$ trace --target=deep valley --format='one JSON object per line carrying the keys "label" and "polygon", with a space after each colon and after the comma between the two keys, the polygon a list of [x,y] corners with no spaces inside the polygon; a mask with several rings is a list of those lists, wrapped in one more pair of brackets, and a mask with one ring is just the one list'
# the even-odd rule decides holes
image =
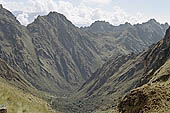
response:
{"label": "deep valley", "polygon": [[26,26],[22,25],[17,19],[15,15],[1,5],[0,6],[0,105],[5,104],[9,113],[95,113],[169,113],[170,105],[170,69],[170,29],[168,23],[162,24],[153,19],[150,20],[141,24],[135,24],[133,25],[127,22],[116,26],[104,21],[96,21],[87,27],[78,27],[75,25],[62,14],[54,11],[44,16],[39,16],[31,23]]}

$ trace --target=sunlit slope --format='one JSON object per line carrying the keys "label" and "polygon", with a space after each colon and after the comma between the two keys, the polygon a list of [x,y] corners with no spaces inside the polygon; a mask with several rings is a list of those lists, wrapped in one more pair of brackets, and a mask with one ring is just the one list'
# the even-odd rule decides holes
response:
{"label": "sunlit slope", "polygon": [[48,107],[46,102],[31,95],[32,94],[25,93],[22,91],[9,85],[6,83],[0,82],[0,104],[2,104],[6,105],[8,112],[9,113],[54,113],[50,107]]}
{"label": "sunlit slope", "polygon": [[[0,105],[6,105],[8,112],[9,113],[53,113],[53,111],[48,107],[46,102],[34,96],[27,92],[34,92],[35,95],[39,93],[39,92],[34,89],[29,83],[28,81],[24,79],[22,75],[19,74],[11,67],[5,62],[1,59],[0,60]],[[41,95],[43,95],[42,93]]]}
{"label": "sunlit slope", "polygon": [[121,102],[119,105],[119,108],[121,112],[128,113],[135,113],[141,111],[145,113],[169,113],[170,105],[170,67],[170,59],[168,59],[166,63],[162,66],[154,73],[153,77],[148,84],[133,90],[127,95],[125,97]]}
{"label": "sunlit slope", "polygon": [[119,104],[118,108],[121,113],[136,113],[140,112],[145,113],[169,113],[170,105],[170,58],[170,53],[169,55],[170,47],[170,28],[169,28],[166,33],[165,38],[154,46],[150,51],[148,55],[149,56],[146,60],[149,68],[147,68],[147,73],[141,80],[142,85],[139,87],[133,90],[125,96]]}

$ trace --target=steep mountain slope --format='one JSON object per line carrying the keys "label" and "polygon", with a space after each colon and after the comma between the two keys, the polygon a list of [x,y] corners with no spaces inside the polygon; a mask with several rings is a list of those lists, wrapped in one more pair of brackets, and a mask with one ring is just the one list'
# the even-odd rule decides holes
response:
{"label": "steep mountain slope", "polygon": [[13,68],[7,65],[9,64],[6,64],[1,58],[0,61],[0,75],[1,79],[5,80],[7,82],[17,87],[26,91],[28,91],[32,89],[32,90],[34,89],[32,85],[22,76],[24,75],[21,75],[18,73],[13,69],[11,69]]}
{"label": "steep mountain slope", "polygon": [[[152,26],[152,27],[141,28],[142,30],[151,32],[153,29],[153,36],[147,35],[149,34],[144,35],[149,43],[137,47],[134,51],[134,44],[130,44],[127,42],[134,39],[125,38],[130,36],[127,34],[132,34],[135,29],[131,29],[135,27],[127,23],[114,28],[114,30],[107,34],[105,33],[99,33],[97,34],[87,30],[81,29],[75,26],[63,15],[56,12],[52,12],[45,16],[40,16],[32,23],[26,27],[21,25],[12,13],[5,9],[1,5],[0,10],[0,57],[19,73],[27,81],[34,87],[39,90],[47,92],[56,95],[61,95],[66,94],[73,91],[81,86],[92,74],[99,67],[107,60],[110,55],[114,52],[114,58],[121,54],[127,54],[133,51],[137,52],[148,46],[156,41],[157,37],[164,35],[164,30],[167,25],[161,25],[155,21],[146,23],[141,25],[134,25],[137,26]],[[133,41],[140,45],[140,41],[144,39],[135,35],[132,36],[136,40],[141,40],[139,41]],[[108,22],[106,26],[110,26],[104,31],[106,31],[112,28]],[[121,36],[121,38],[116,38],[115,33]],[[122,47],[125,45],[129,46],[131,47]],[[153,22],[154,26],[153,28],[152,24]],[[159,32],[159,35],[156,33]]]}
{"label": "steep mountain slope", "polygon": [[[67,81],[73,84],[74,84],[74,81],[81,82],[82,76],[85,81],[91,73],[92,70],[89,68],[93,67],[92,63],[93,64],[98,64],[97,59],[99,59],[97,53],[97,49],[93,43],[93,42],[89,40],[89,36],[82,32],[69,21],[68,21],[64,15],[54,12],[50,12],[47,16],[39,17],[31,24],[27,27],[30,32],[32,37],[34,37],[33,39],[33,43],[39,51],[39,49],[41,49],[46,52],[46,54],[54,60],[54,66],[56,66],[56,68],[59,74],[64,77]],[[45,55],[38,54],[38,58],[39,57],[47,59]],[[94,65],[94,70],[95,70],[95,66]]]}
{"label": "steep mountain slope", "polygon": [[[131,54],[133,55],[124,55],[114,58],[110,60],[101,68],[96,71],[93,75],[81,88],[79,92],[79,93],[75,96],[80,95],[83,97],[84,101],[89,102],[94,102],[98,105],[98,109],[105,110],[110,109],[115,106],[119,99],[125,94],[131,90],[148,82],[152,79],[152,75],[157,72],[159,73],[158,69],[168,60],[169,56],[169,50],[170,44],[169,46],[170,29],[167,30],[167,31],[164,39],[160,41],[156,44],[151,46],[149,50],[143,52],[137,55]],[[125,97],[126,106],[128,102]],[[130,111],[126,113],[131,113],[133,112],[131,111]],[[130,96],[132,95],[132,99],[133,95],[136,96],[132,93]],[[133,102],[133,98],[130,102],[134,103]],[[129,108],[124,108],[128,111]],[[137,95],[138,98],[140,98],[139,95]],[[120,109],[123,108],[121,105]],[[132,111],[135,113],[136,113],[136,111]],[[132,107],[133,110],[133,106],[129,106]],[[169,87],[164,87],[167,88]],[[108,105],[105,104],[107,103]]]}
{"label": "steep mountain slope", "polygon": [[26,28],[19,23],[14,16],[14,15],[2,7],[1,6],[0,13],[0,37],[1,41],[0,44],[0,57],[8,63],[22,75],[24,75],[24,78],[29,81],[32,85],[38,89],[43,91],[52,93],[57,94],[61,92],[70,91],[78,87],[83,81],[87,79],[95,68],[102,62],[97,54],[97,50],[95,46],[92,41],[89,41],[89,36],[82,32],[77,28],[69,21],[62,15],[54,12],[46,16],[42,17],[39,16],[35,21]]}
{"label": "steep mountain slope", "polygon": [[[19,113],[17,112],[24,113],[54,113],[54,111],[48,106],[46,102],[34,96],[27,92],[31,92],[36,91],[28,81],[23,78],[23,75],[19,75],[19,73],[17,72],[11,67],[2,60],[0,58],[0,105],[1,105],[5,104],[7,108],[8,113]],[[33,94],[36,95],[37,92]],[[32,106],[33,105],[35,106]]]}
{"label": "steep mountain slope", "polygon": [[109,109],[113,109],[117,104],[121,97],[132,89],[138,86],[139,80],[143,77],[144,67],[144,54],[134,55],[136,54],[131,54],[129,55],[121,55],[108,61],[108,62],[103,65],[103,67],[98,69],[87,82],[85,82],[81,88],[78,93],[77,93],[71,98],[75,98],[77,97],[79,98],[75,101],[79,102],[81,99],[81,103],[85,106],[82,107],[83,110],[83,107],[91,108],[92,111],[98,110],[99,111],[105,111]]}
{"label": "steep mountain slope", "polygon": [[169,81],[170,75],[169,69],[170,65],[170,54],[169,56],[170,48],[170,27],[167,31],[165,38],[155,45],[154,46],[148,53],[147,57],[146,55],[146,60],[149,67],[152,67],[147,69],[147,71],[149,71],[149,73],[145,75],[142,79],[140,83],[140,85],[144,85],[134,90],[133,90],[123,98],[119,105],[119,111],[123,113],[135,113],[140,111],[144,113],[150,113],[154,112],[161,113],[168,113],[170,108],[170,100],[169,102],[170,96],[170,91],[169,93],[170,85],[170,79]]}

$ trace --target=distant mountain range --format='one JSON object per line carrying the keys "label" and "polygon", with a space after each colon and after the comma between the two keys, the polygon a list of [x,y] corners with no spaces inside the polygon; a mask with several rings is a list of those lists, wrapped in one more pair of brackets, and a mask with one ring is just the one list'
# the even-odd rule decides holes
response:
{"label": "distant mountain range", "polygon": [[[128,23],[122,24],[118,26],[114,26],[104,21],[96,21],[90,27],[79,28],[74,25],[62,14],[55,12],[51,12],[45,16],[39,16],[34,20],[35,21],[27,26],[22,25],[10,11],[4,9],[1,4],[0,9],[0,65],[2,61],[3,66],[0,67],[2,81],[5,81],[13,86],[31,93],[37,96],[41,93],[44,99],[49,101],[53,108],[66,113],[80,113],[93,112],[99,110],[104,111],[112,109],[116,106],[118,102],[123,103],[118,106],[120,112],[134,113],[140,111],[140,108],[145,106],[143,105],[139,106],[136,110],[132,110],[128,111],[131,106],[127,104],[126,100],[121,100],[121,97],[133,89],[148,83],[152,80],[154,75],[157,76],[158,70],[162,70],[161,66],[168,62],[169,56],[169,30],[168,30],[164,39],[163,38],[169,26],[168,24],[161,24],[153,19],[141,24],[132,25]],[[130,100],[131,94],[126,97]],[[161,79],[155,81],[163,81]],[[64,101],[66,97],[68,100]],[[63,99],[65,104],[63,106]],[[161,73],[159,75],[161,78]]]}
{"label": "distant mountain range", "polygon": [[[85,31],[89,31],[100,35],[98,40],[102,40],[101,39],[105,41],[106,40],[108,41],[105,45],[104,47],[100,47],[107,50],[108,49],[112,51],[111,53],[115,53],[115,50],[116,49],[118,49],[123,53],[128,53],[128,54],[132,52],[140,52],[148,47],[154,43],[157,43],[161,38],[159,37],[163,37],[164,34],[166,30],[169,26],[167,23],[163,24],[158,23],[155,19],[152,19],[147,22],[142,24],[130,25],[132,24],[128,23],[122,24],[118,26],[114,26],[110,24],[107,22],[101,21],[97,21],[94,23],[89,27],[81,28],[85,30]],[[112,48],[116,48],[114,49],[110,49]],[[109,43],[110,41],[111,43],[111,44]]]}

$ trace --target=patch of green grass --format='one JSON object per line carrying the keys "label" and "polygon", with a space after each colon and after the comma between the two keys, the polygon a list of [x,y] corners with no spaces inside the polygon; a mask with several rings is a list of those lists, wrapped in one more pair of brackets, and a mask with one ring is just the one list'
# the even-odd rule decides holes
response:
{"label": "patch of green grass", "polygon": [[3,104],[5,104],[7,108],[8,112],[9,113],[54,113],[54,111],[48,107],[46,102],[36,97],[31,95],[32,94],[25,93],[22,91],[7,84],[8,83],[2,83],[1,81],[0,86],[0,105]]}

